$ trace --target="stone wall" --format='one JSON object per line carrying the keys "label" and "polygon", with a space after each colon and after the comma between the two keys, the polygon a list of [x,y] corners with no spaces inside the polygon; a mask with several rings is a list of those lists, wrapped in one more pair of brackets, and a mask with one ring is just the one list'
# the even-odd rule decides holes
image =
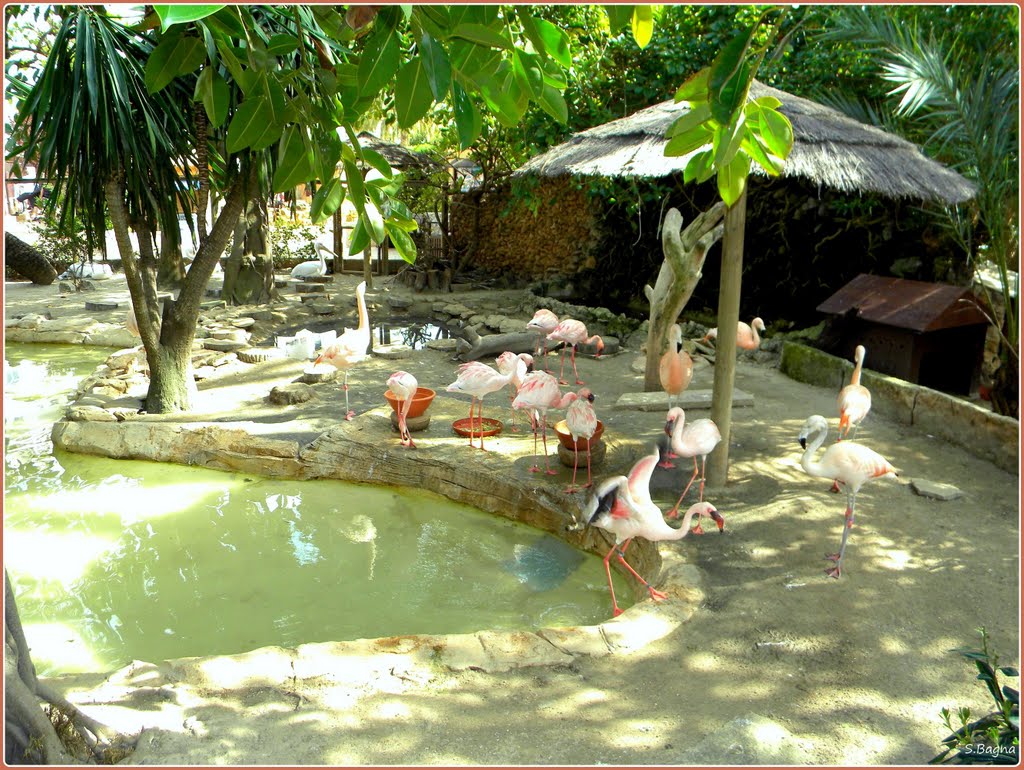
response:
{"label": "stone wall", "polygon": [[594,215],[585,191],[576,187],[577,182],[567,177],[540,180],[530,188],[529,199],[518,197],[508,185],[488,194],[475,191],[454,196],[451,212],[453,236],[456,254],[465,255],[465,266],[496,274],[510,272],[525,279],[535,279],[554,274],[569,276],[595,267],[596,237]]}

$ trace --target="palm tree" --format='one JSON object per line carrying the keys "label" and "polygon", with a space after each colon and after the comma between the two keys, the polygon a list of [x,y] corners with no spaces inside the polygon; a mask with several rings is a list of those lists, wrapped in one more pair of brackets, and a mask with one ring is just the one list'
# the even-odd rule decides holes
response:
{"label": "palm tree", "polygon": [[[973,203],[974,217],[957,210],[946,211],[952,230],[973,260],[975,270],[993,265],[1001,287],[1001,304],[989,300],[989,307],[1002,306],[1003,318],[991,320],[1000,334],[999,363],[993,389],[993,407],[999,413],[1019,417],[1019,299],[1017,271],[1019,267],[1019,74],[1015,53],[999,50],[998,35],[992,34],[986,49],[972,43],[956,32],[944,34],[895,19],[896,8],[845,7],[837,11],[837,27],[826,36],[869,46],[878,57],[881,77],[894,85],[889,96],[899,100],[892,111],[906,131],[918,134],[926,150],[976,183],[978,191]],[[975,9],[962,9],[962,13],[974,13]]]}

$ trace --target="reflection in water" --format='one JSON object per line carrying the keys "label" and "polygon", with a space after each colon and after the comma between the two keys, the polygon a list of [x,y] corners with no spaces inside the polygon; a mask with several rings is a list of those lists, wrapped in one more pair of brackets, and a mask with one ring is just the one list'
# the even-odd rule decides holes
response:
{"label": "reflection in water", "polygon": [[[48,439],[53,420],[60,418],[67,396],[56,384],[76,381],[94,368],[103,352],[73,347],[11,345],[6,352],[19,379],[9,395],[27,409],[6,424],[5,557],[37,667],[45,674],[82,670],[105,671],[136,659],[156,661],[171,657],[237,653],[263,646],[417,633],[461,633],[487,628],[516,628],[601,622],[608,618],[607,591],[600,559],[579,553],[532,528],[491,516],[428,493],[323,480],[299,481],[260,478],[193,467],[55,453]],[[47,367],[21,366],[26,354]]]}
{"label": "reflection in water", "polygon": [[396,343],[400,343],[414,349],[423,349],[428,341],[442,339],[448,339],[452,336],[448,328],[430,323],[420,322],[411,322],[404,326],[385,324],[376,325],[376,335],[377,343],[383,346]]}

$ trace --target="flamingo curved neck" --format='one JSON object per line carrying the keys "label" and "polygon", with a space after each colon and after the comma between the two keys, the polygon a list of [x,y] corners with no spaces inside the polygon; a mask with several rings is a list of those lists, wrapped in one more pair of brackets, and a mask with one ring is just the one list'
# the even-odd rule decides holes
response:
{"label": "flamingo curved neck", "polygon": [[358,330],[361,332],[368,332],[369,330],[368,315],[363,291],[357,291],[357,307],[359,319]]}
{"label": "flamingo curved neck", "polygon": [[855,366],[851,378],[851,385],[858,385],[860,380],[862,370],[863,356],[858,355],[855,360]]}
{"label": "flamingo curved neck", "polygon": [[807,437],[807,445],[801,459],[801,465],[805,471],[810,475],[817,476],[832,476],[831,472],[820,463],[814,460],[814,455],[824,442],[828,431],[817,430]]}

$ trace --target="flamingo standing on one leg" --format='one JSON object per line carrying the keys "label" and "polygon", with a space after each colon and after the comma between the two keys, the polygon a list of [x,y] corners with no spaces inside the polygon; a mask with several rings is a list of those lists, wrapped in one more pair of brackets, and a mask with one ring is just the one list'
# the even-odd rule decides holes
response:
{"label": "flamingo standing on one leg", "polygon": [[[575,355],[578,344],[589,344],[596,341],[597,351],[594,358],[599,358],[604,346],[602,338],[598,335],[588,336],[586,326],[580,321],[571,318],[562,320],[553,331],[547,335],[547,340],[560,341],[571,347],[571,356],[576,385],[583,385],[583,381],[579,379],[575,363]],[[562,348],[559,379],[559,384],[569,384],[563,379],[564,361],[564,347]]]}
{"label": "flamingo standing on one leg", "polygon": [[550,371],[547,360],[546,336],[550,333],[555,330],[559,323],[559,319],[551,310],[541,308],[537,310],[532,318],[526,325],[527,329],[538,330],[540,333],[535,354],[543,357],[545,371]]}
{"label": "flamingo standing on one leg", "polygon": [[[840,391],[837,401],[840,417],[837,441],[848,438],[871,409],[871,392],[859,383],[866,351],[864,345],[857,345],[855,350],[854,360],[855,364],[850,383]],[[834,480],[833,485],[830,491],[836,493],[840,492],[838,481]]]}
{"label": "flamingo standing on one leg", "polygon": [[418,390],[418,382],[414,376],[404,371],[397,371],[391,375],[387,382],[388,387],[400,403],[400,407],[397,413],[402,447],[415,448],[407,423],[407,416],[412,404],[412,400]]}
{"label": "flamingo standing on one leg", "polygon": [[842,561],[849,533],[854,521],[855,498],[862,485],[871,479],[896,476],[895,468],[882,456],[866,446],[850,441],[837,442],[829,447],[818,462],[814,460],[814,455],[824,442],[828,432],[828,422],[821,415],[813,415],[806,420],[799,434],[799,440],[804,452],[801,459],[801,466],[809,475],[835,479],[847,486],[847,503],[843,532],[839,552],[825,556],[836,563],[825,573],[834,578],[840,577]]}
{"label": "flamingo standing on one leg", "polygon": [[357,329],[347,329],[315,359],[314,364],[327,363],[342,371],[344,375],[343,387],[346,403],[346,420],[352,420],[355,415],[354,411],[350,409],[347,382],[349,371],[352,367],[366,359],[371,341],[371,334],[365,300],[366,282],[361,282],[356,288],[356,294],[359,324]]}
{"label": "flamingo standing on one leg", "polygon": [[723,527],[724,521],[713,505],[707,502],[695,503],[686,513],[681,527],[677,530],[665,522],[659,509],[651,500],[649,488],[650,478],[664,448],[656,447],[652,453],[640,459],[633,467],[628,476],[614,476],[602,482],[588,501],[584,516],[587,523],[613,533],[615,537],[615,543],[603,559],[613,605],[613,616],[619,616],[622,611],[617,604],[610,572],[610,559],[613,553],[625,568],[648,589],[651,598],[656,602],[666,598],[665,594],[655,589],[625,561],[624,552],[632,538],[640,536],[652,541],[679,540],[688,536],[691,519],[695,515],[709,515]]}
{"label": "flamingo standing on one leg", "polygon": [[[686,425],[684,409],[678,407],[674,407],[667,412],[665,430],[670,437],[672,450],[678,457],[692,457],[694,462],[694,472],[675,505],[668,514],[671,519],[678,516],[679,506],[698,474],[697,455],[702,456],[699,500],[703,502],[703,492],[705,481],[706,456],[721,442],[721,434],[716,424],[711,419],[701,418]],[[697,534],[703,534],[699,519],[694,531]]]}
{"label": "flamingo standing on one leg", "polygon": [[[510,394],[510,403],[514,400],[520,386],[527,373],[533,370],[533,356],[527,353],[516,354],[510,351],[505,351],[495,361],[498,371],[504,375],[512,373],[512,378],[509,384]],[[511,432],[517,430],[515,422],[516,411],[513,407],[510,428]]]}
{"label": "flamingo standing on one leg", "polygon": [[579,397],[577,393],[571,392],[561,395],[558,382],[552,375],[545,372],[535,371],[526,375],[513,403],[513,409],[526,410],[531,416],[534,438],[534,465],[529,469],[531,473],[541,471],[537,462],[537,437],[538,427],[542,430],[545,459],[545,473],[553,476],[556,472],[550,469],[546,444],[546,413],[548,409],[563,409]]}
{"label": "flamingo standing on one leg", "polygon": [[673,407],[674,398],[679,396],[688,386],[692,378],[693,370],[693,362],[691,357],[683,348],[683,339],[681,327],[677,324],[673,324],[670,334],[670,349],[662,355],[659,364],[659,376],[662,387],[668,396],[669,408]]}
{"label": "flamingo standing on one leg", "polygon": [[[577,393],[578,398],[569,404],[566,414],[566,425],[575,444],[580,438],[585,438],[587,443],[587,462],[588,480],[584,488],[592,487],[591,464],[591,440],[596,430],[598,421],[592,406],[595,396],[588,388],[582,388]],[[565,491],[570,494],[578,491],[576,484],[579,451],[574,446],[574,466],[572,479],[570,485]]]}
{"label": "flamingo standing on one leg", "polygon": [[[737,329],[736,344],[739,349],[752,350],[758,349],[761,339],[758,332],[765,332],[765,324],[761,318],[757,317],[752,320],[750,325],[743,322],[738,322]],[[718,328],[711,328],[703,339],[705,343],[712,339],[716,339],[718,334]]]}
{"label": "flamingo standing on one leg", "polygon": [[478,361],[471,361],[460,366],[457,379],[446,387],[447,392],[463,392],[471,394],[469,444],[473,448],[473,407],[479,402],[478,410],[480,430],[480,449],[486,451],[484,447],[482,408],[482,400],[484,396],[502,389],[508,385],[514,375],[514,371],[507,374],[502,374],[491,367]]}

